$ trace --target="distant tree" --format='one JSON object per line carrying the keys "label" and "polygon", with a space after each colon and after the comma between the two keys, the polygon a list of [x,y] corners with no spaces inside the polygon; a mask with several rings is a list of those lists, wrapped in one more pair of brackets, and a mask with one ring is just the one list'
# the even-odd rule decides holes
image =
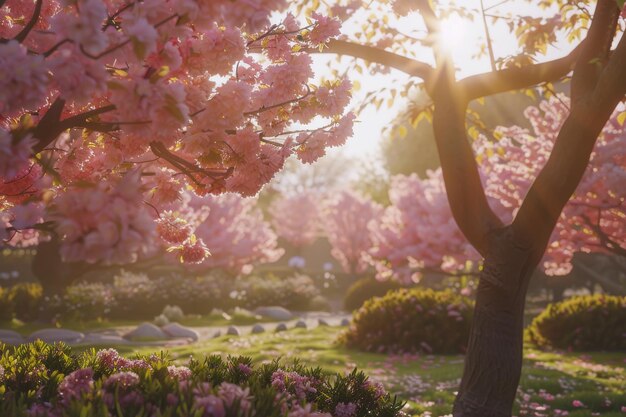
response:
{"label": "distant tree", "polygon": [[368,225],[382,213],[382,207],[370,199],[362,197],[351,191],[343,191],[333,195],[325,202],[322,215],[322,225],[332,248],[331,254],[338,260],[344,272],[351,274],[358,274],[364,272],[369,266],[367,251],[373,246]]}
{"label": "distant tree", "polygon": [[319,193],[311,192],[303,192],[298,194],[281,197],[274,201],[270,208],[270,213],[272,217],[272,224],[276,233],[294,247],[298,249],[311,244],[317,239],[320,234],[320,197]]}

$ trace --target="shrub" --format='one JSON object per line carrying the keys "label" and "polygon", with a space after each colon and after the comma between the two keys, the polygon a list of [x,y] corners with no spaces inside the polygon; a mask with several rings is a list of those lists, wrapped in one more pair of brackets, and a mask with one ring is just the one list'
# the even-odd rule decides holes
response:
{"label": "shrub", "polygon": [[387,394],[381,385],[370,381],[362,372],[354,371],[347,375],[325,373],[319,368],[308,368],[296,363],[287,367],[277,362],[254,365],[249,358],[209,356],[201,360],[191,359],[187,366],[175,366],[164,354],[139,357],[129,359],[122,357],[114,350],[89,351],[76,355],[65,345],[51,345],[37,343],[15,347],[0,344],[0,368],[4,371],[0,382],[0,415],[17,417],[36,416],[76,416],[89,417],[112,416],[198,416],[249,417],[253,416],[273,417],[294,416],[327,417],[344,415],[390,417],[399,416],[403,404]]}
{"label": "shrub", "polygon": [[371,298],[384,296],[388,291],[400,289],[401,285],[394,281],[380,281],[372,277],[369,277],[360,279],[352,284],[347,291],[344,301],[344,306],[347,311],[353,311],[358,309],[363,305],[365,301]]}
{"label": "shrub", "polygon": [[0,319],[5,320],[10,320],[14,317],[24,321],[36,319],[39,313],[42,304],[43,294],[42,288],[39,284],[31,283],[19,283],[7,288],[3,288],[0,292]]}
{"label": "shrub", "polygon": [[110,286],[100,283],[92,283],[84,282],[76,284],[67,287],[63,296],[54,301],[55,307],[51,309],[57,311],[60,316],[67,318],[85,320],[90,320],[107,317],[115,306],[115,301]]}
{"label": "shrub", "polygon": [[306,310],[310,308],[310,301],[319,294],[319,290],[315,286],[313,281],[310,277],[303,275],[295,275],[291,277],[281,278],[269,274],[263,277],[258,276],[240,277],[235,284],[236,300],[237,305],[244,307],[248,309],[253,309],[260,306],[281,306],[288,309],[301,310]]}
{"label": "shrub", "polygon": [[451,291],[436,291],[429,289],[414,288],[393,291],[382,297],[368,300],[356,313],[348,330],[340,336],[340,340],[349,347],[368,351],[397,353],[422,351],[429,353],[456,353],[465,351],[471,320],[472,304],[470,300]]}
{"label": "shrub", "polygon": [[533,320],[526,333],[528,339],[539,346],[582,351],[597,350],[626,350],[626,296],[595,295],[574,297],[559,303],[551,304]]}

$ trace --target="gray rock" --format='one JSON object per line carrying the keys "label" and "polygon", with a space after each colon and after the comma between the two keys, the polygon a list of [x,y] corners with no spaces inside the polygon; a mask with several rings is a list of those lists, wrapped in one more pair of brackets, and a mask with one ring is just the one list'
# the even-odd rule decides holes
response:
{"label": "gray rock", "polygon": [[279,323],[276,327],[275,331],[278,332],[286,331],[288,328],[286,324],[284,323]]}
{"label": "gray rock", "polygon": [[263,325],[257,323],[252,327],[251,332],[253,334],[257,334],[265,332],[265,329]]}
{"label": "gray rock", "polygon": [[296,328],[301,328],[305,329],[307,328],[307,324],[304,320],[300,320],[296,322],[295,327]]}
{"label": "gray rock", "polygon": [[28,337],[28,341],[40,340],[47,343],[63,342],[66,343],[80,343],[85,337],[83,333],[78,332],[66,329],[51,328],[39,330],[33,333]]}
{"label": "gray rock", "polygon": [[134,329],[124,335],[125,339],[136,341],[140,341],[163,340],[168,339],[168,336],[160,328],[153,324],[145,322],[141,324]]}
{"label": "gray rock", "polygon": [[213,338],[216,338],[221,336],[222,334],[223,333],[219,330],[218,330],[213,334]]}
{"label": "gray rock", "polygon": [[199,337],[199,333],[193,329],[183,326],[175,322],[167,324],[161,328],[166,335],[173,338],[185,338],[190,339],[194,341],[198,341]]}
{"label": "gray rock", "polygon": [[318,325],[321,326],[330,326],[330,325],[325,319],[321,318],[319,319],[318,320]]}
{"label": "gray rock", "polygon": [[349,326],[350,324],[350,320],[348,318],[344,318],[343,320],[342,318],[340,325],[343,326]]}
{"label": "gray rock", "polygon": [[240,336],[240,332],[238,328],[234,326],[230,325],[232,326],[229,326],[226,333],[227,335]]}
{"label": "gray rock", "polygon": [[270,306],[266,307],[260,307],[255,310],[254,313],[263,317],[269,318],[282,321],[286,320],[290,320],[293,318],[293,314],[288,310],[282,307],[276,306]]}
{"label": "gray rock", "polygon": [[12,345],[17,345],[22,344],[27,342],[22,335],[17,332],[10,330],[4,330],[0,329],[0,342]]}
{"label": "gray rock", "polygon": [[15,331],[9,330],[0,329],[0,341],[2,341],[6,339],[18,339],[23,338],[21,334]]}
{"label": "gray rock", "polygon": [[120,336],[116,335],[110,335],[98,333],[85,334],[85,338],[80,343],[91,345],[122,345],[133,344],[128,340],[124,339]]}

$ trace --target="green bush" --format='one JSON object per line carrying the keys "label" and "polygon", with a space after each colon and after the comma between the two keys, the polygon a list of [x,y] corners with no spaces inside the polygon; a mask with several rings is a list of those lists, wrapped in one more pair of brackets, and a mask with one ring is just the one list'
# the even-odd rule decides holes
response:
{"label": "green bush", "polygon": [[403,353],[408,352],[445,353],[457,353],[465,351],[471,322],[472,302],[467,298],[449,291],[435,291],[430,289],[414,288],[393,291],[382,297],[368,300],[356,313],[348,330],[340,336],[340,341],[349,347],[374,352]]}
{"label": "green bush", "polygon": [[16,318],[26,321],[37,319],[42,305],[43,295],[42,287],[38,284],[32,283],[20,283],[7,288],[3,288],[0,294],[0,319],[5,320],[9,320]]}
{"label": "green bush", "polygon": [[354,371],[348,375],[324,373],[320,368],[309,368],[296,363],[286,366],[277,361],[263,364],[253,364],[249,357],[230,357],[225,360],[218,356],[190,360],[185,366],[174,365],[165,353],[136,357],[131,359],[120,356],[115,350],[89,350],[80,354],[73,353],[69,347],[60,344],[52,345],[38,342],[17,347],[0,344],[0,415],[16,417],[53,416],[108,417],[137,416],[171,416],[270,417],[328,415],[362,417],[399,417],[404,404],[389,395],[381,385],[370,381],[362,372]]}
{"label": "green bush", "polygon": [[360,279],[351,285],[347,291],[344,301],[344,306],[347,311],[353,311],[361,307],[365,302],[365,301],[374,297],[380,297],[385,295],[388,291],[400,289],[401,285],[395,281],[380,281],[372,277],[368,277]]}
{"label": "green bush", "polygon": [[626,296],[595,295],[574,297],[559,303],[551,304],[532,321],[526,332],[527,339],[538,346],[581,351],[600,350],[626,350]]}
{"label": "green bush", "polygon": [[311,300],[319,295],[319,291],[315,286],[313,281],[310,277],[303,275],[296,275],[286,278],[282,278],[269,274],[264,276],[256,276],[242,277],[238,278],[235,284],[235,288],[236,304],[247,309],[253,309],[260,306],[281,306],[288,309],[299,310],[306,310],[310,308]]}

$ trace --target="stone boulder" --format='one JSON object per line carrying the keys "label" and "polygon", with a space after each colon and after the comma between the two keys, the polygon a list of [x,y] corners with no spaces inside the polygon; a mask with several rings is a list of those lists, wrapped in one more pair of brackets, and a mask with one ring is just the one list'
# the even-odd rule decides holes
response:
{"label": "stone boulder", "polygon": [[295,325],[295,328],[301,328],[306,329],[307,327],[307,323],[303,320],[298,320]]}
{"label": "stone boulder", "polygon": [[321,318],[319,319],[318,320],[318,325],[321,326],[328,326],[330,325],[325,319]]}
{"label": "stone boulder", "polygon": [[240,332],[238,328],[234,326],[230,325],[232,326],[229,326],[226,332],[227,335],[238,336],[240,336]]}
{"label": "stone boulder", "polygon": [[28,341],[33,342],[31,341],[40,340],[47,343],[63,342],[69,344],[76,343],[80,343],[86,336],[82,333],[66,329],[52,328],[44,329],[33,332],[28,338]]}
{"label": "stone boulder", "polygon": [[290,320],[293,318],[293,314],[288,310],[282,307],[278,306],[269,306],[267,307],[261,307],[257,308],[254,312],[255,314],[263,317],[281,321]]}
{"label": "stone boulder", "polygon": [[278,332],[280,332],[288,330],[288,328],[286,324],[284,323],[279,323],[276,327],[275,331]]}
{"label": "stone boulder", "polygon": [[168,336],[172,338],[185,338],[190,339],[193,341],[198,341],[199,337],[199,333],[193,329],[183,326],[178,323],[174,322],[175,323],[170,323],[166,325],[161,328],[164,333]]}
{"label": "stone boulder", "polygon": [[257,334],[265,332],[265,329],[263,325],[257,323],[252,327],[251,332],[253,334]]}
{"label": "stone boulder", "polygon": [[92,345],[106,345],[104,346],[113,345],[128,345],[133,343],[126,339],[125,339],[118,335],[114,335],[98,333],[87,333],[81,343]]}
{"label": "stone boulder", "polygon": [[126,339],[134,341],[143,341],[164,340],[168,339],[168,335],[158,327],[151,323],[146,322],[141,324],[134,329],[122,336]]}
{"label": "stone boulder", "polygon": [[17,332],[10,330],[4,330],[0,329],[0,342],[7,344],[13,345],[17,345],[22,344],[26,342],[22,335]]}
{"label": "stone boulder", "polygon": [[342,318],[340,325],[343,326],[349,326],[350,324],[350,320],[348,318],[344,318],[343,320]]}

